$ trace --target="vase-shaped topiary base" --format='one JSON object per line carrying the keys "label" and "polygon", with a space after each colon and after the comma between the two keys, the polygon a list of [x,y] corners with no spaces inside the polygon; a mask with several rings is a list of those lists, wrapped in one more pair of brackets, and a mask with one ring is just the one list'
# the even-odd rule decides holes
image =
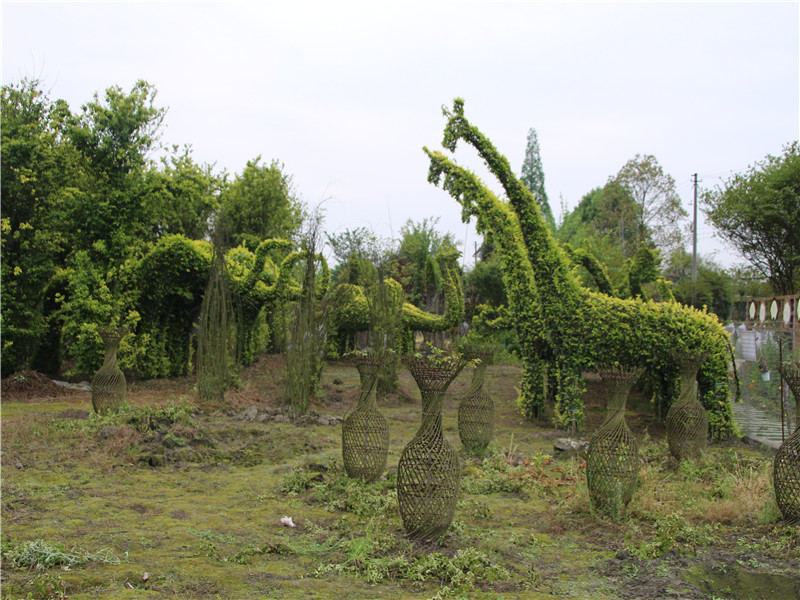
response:
{"label": "vase-shaped topiary base", "polygon": [[708,428],[708,417],[704,408],[697,399],[697,373],[707,357],[706,353],[699,354],[673,352],[673,357],[680,369],[681,386],[679,398],[675,401],[668,412],[665,422],[670,453],[678,460],[700,457],[707,446]]}
{"label": "vase-shaped topiary base", "polygon": [[475,392],[471,393],[460,402],[458,410],[458,426],[459,436],[464,449],[473,454],[484,454],[493,437],[495,414],[494,402],[489,394],[481,388]]}
{"label": "vase-shaped topiary base", "polygon": [[398,505],[405,530],[411,538],[434,539],[444,534],[453,520],[460,490],[460,472],[458,456],[453,447],[444,439],[442,429],[442,405],[446,390],[465,364],[459,357],[428,357],[410,356],[403,359],[421,391],[423,420],[419,430],[402,452],[398,464],[397,487]]}
{"label": "vase-shaped topiary base", "polygon": [[773,464],[773,477],[776,500],[779,509],[784,519],[791,523],[800,524],[800,426],[794,432],[780,447],[775,456]]}
{"label": "vase-shaped topiary base", "polygon": [[467,358],[478,360],[473,376],[471,387],[464,398],[459,402],[458,413],[458,426],[459,436],[464,449],[473,454],[483,454],[491,441],[493,436],[495,416],[495,409],[493,400],[484,387],[486,371],[494,356],[495,348],[487,346],[468,346],[465,351]]}
{"label": "vase-shaped topiary base", "polygon": [[376,355],[357,356],[354,360],[361,379],[361,391],[359,399],[354,408],[346,415],[342,425],[342,448],[344,469],[350,477],[357,478],[369,483],[375,481],[382,475],[387,461],[389,442],[389,433],[386,419],[378,410],[375,404],[375,399],[378,375],[383,364],[383,358]]}
{"label": "vase-shaped topiary base", "polygon": [[411,538],[434,539],[444,534],[454,518],[460,490],[460,478],[459,461],[456,451],[441,435],[441,428],[438,432],[432,429],[416,437],[404,448],[398,464],[397,485],[398,502],[404,529]]}
{"label": "vase-shaped topiary base", "polygon": [[92,405],[95,412],[102,415],[116,411],[125,400],[127,388],[126,379],[117,364],[117,351],[121,340],[124,335],[124,331],[115,329],[104,329],[99,332],[103,340],[105,353],[104,362],[93,378],[91,387],[92,393]]}
{"label": "vase-shaped topiary base", "polygon": [[780,370],[782,377],[794,395],[796,406],[797,425],[794,432],[779,448],[773,461],[773,478],[776,502],[783,517],[789,523],[800,524],[800,363],[795,363],[794,367],[788,365],[781,365]]}
{"label": "vase-shaped topiary base", "polygon": [[587,483],[591,502],[594,509],[612,518],[620,518],[632,497],[638,480],[639,460],[638,445],[624,419],[626,399],[631,388],[641,374],[642,369],[627,369],[616,366],[598,368],[609,395],[606,420],[592,437],[587,452]]}

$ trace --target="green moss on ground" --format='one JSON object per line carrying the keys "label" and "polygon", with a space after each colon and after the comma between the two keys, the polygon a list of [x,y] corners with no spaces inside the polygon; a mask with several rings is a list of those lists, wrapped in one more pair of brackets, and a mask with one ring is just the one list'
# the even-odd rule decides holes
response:
{"label": "green moss on ground", "polygon": [[[521,370],[513,365],[489,366],[487,385],[497,404],[497,434],[485,458],[463,454],[462,492],[453,526],[438,543],[422,544],[405,539],[396,504],[395,475],[400,452],[421,423],[418,391],[407,373],[401,373],[399,394],[377,403],[389,422],[391,441],[387,475],[367,486],[347,479],[340,466],[340,425],[242,421],[239,415],[253,405],[262,413],[280,406],[281,379],[258,371],[277,363],[274,356],[243,373],[244,389],[230,395],[226,406],[198,405],[186,381],[139,383],[128,398],[133,410],[107,422],[92,421],[88,392],[48,401],[3,401],[2,508],[3,598],[389,598],[580,598],[584,599],[659,598],[676,589],[686,598],[746,598],[748,582],[776,584],[783,590],[799,589],[800,533],[779,523],[769,482],[769,457],[739,444],[712,445],[706,458],[677,465],[668,455],[662,429],[649,418],[647,402],[631,402],[634,433],[644,446],[639,488],[622,522],[607,521],[590,510],[581,457],[550,457],[557,434],[546,424],[522,420],[515,405]],[[324,395],[312,408],[320,415],[342,416],[359,392],[356,369],[342,362],[327,365],[323,380]],[[70,566],[26,567],[13,559],[36,542],[72,555],[94,557]],[[463,372],[451,387],[444,411],[445,435],[460,450],[455,422],[458,396],[468,389],[471,375]],[[590,381],[585,398],[589,425],[603,420],[602,396]],[[725,563],[727,572],[709,571],[709,564]],[[283,516],[293,517],[295,529],[280,524]]]}

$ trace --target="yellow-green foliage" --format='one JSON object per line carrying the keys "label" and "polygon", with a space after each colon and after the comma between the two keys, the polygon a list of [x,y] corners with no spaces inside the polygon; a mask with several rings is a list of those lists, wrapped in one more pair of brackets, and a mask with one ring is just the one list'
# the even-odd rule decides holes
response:
{"label": "yellow-green foliage", "polygon": [[[171,235],[163,237],[137,265],[136,278],[140,290],[139,309],[142,315],[141,322],[129,352],[134,355],[134,360],[128,359],[130,367],[136,369],[145,378],[181,375],[187,373],[190,351],[190,334],[201,305],[211,259],[211,245],[206,241],[191,240],[181,235]],[[283,303],[299,298],[300,287],[292,277],[296,263],[306,255],[302,252],[288,253],[292,245],[289,240],[269,239],[261,242],[254,253],[242,246],[228,250],[225,257],[230,289],[236,303],[241,323],[238,329],[243,364],[251,364],[262,350],[270,346],[273,329],[269,326],[282,312]],[[317,291],[321,295],[327,291],[329,276],[327,262],[322,258]],[[121,356],[129,354],[123,341]],[[278,327],[285,327],[285,323],[278,322]]]}
{"label": "yellow-green foliage", "polygon": [[711,432],[719,438],[733,433],[733,418],[728,400],[727,365],[729,354],[727,334],[714,316],[676,303],[658,303],[619,299],[587,290],[578,283],[569,260],[546,226],[531,193],[514,175],[506,158],[498,153],[489,140],[463,116],[463,100],[457,99],[452,112],[445,110],[447,118],[443,146],[453,152],[459,139],[472,145],[504,188],[509,202],[502,202],[471,172],[457,165],[440,152],[425,150],[430,159],[429,182],[440,184],[461,204],[464,219],[476,216],[480,225],[490,231],[504,258],[511,308],[515,315],[528,366],[522,389],[523,397],[529,397],[529,412],[537,413],[543,403],[536,372],[542,359],[554,359],[561,382],[556,397],[556,413],[559,426],[573,420],[579,425],[583,418],[580,378],[581,370],[593,368],[596,361],[648,368],[655,381],[657,408],[663,414],[676,396],[677,371],[668,354],[672,350],[710,351],[710,357],[704,364],[698,377],[703,404],[708,409]]}
{"label": "yellow-green foliage", "polygon": [[[137,358],[133,366],[145,378],[181,375],[187,373],[190,351],[189,340],[194,320],[199,312],[211,262],[211,246],[207,241],[191,240],[181,235],[170,235],[162,238],[138,264],[136,275],[140,295],[138,309],[142,316],[136,335]],[[121,355],[125,356],[125,348],[121,347]]]}
{"label": "yellow-green foliage", "polygon": [[[280,267],[269,257],[269,253],[282,255],[291,249],[291,241],[279,239],[263,240],[254,253],[242,246],[230,250],[226,257],[232,291],[238,302],[241,322],[240,335],[242,362],[246,365],[251,363],[257,358],[260,351],[269,346],[270,341],[270,330],[269,323],[277,303],[282,300],[278,283],[283,261]],[[295,258],[285,264],[288,269],[294,266]],[[285,286],[285,280],[280,281]]]}
{"label": "yellow-green foliage", "polygon": [[[388,297],[395,306],[399,306],[402,323],[404,345],[408,345],[411,333],[415,331],[444,331],[458,325],[463,316],[464,310],[463,293],[458,275],[452,268],[448,266],[443,281],[446,303],[446,309],[443,315],[428,313],[405,301],[401,285],[393,279],[384,280],[380,285],[384,285]],[[337,352],[345,351],[345,345],[348,335],[370,329],[370,301],[362,287],[347,283],[341,283],[333,290],[332,300],[331,333]],[[396,348],[401,354],[410,348]]]}

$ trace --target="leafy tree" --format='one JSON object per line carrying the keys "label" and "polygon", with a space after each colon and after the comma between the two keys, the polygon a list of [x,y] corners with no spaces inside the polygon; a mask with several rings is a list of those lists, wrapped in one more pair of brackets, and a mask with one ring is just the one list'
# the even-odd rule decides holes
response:
{"label": "leafy tree", "polygon": [[439,217],[423,218],[421,223],[416,223],[409,219],[400,230],[401,236],[399,248],[395,258],[392,276],[400,282],[411,303],[420,308],[431,310],[437,305],[442,282],[442,278],[437,255],[442,251],[456,250],[455,239],[451,233],[442,234],[436,230]]}
{"label": "leafy tree", "polygon": [[[66,270],[67,292],[61,299],[62,307],[60,313],[63,323],[63,333],[68,352],[75,362],[70,374],[92,375],[103,363],[103,343],[99,331],[103,326],[115,329],[123,327],[132,332],[141,318],[135,306],[138,293],[135,284],[135,262],[126,261],[116,266],[108,267],[100,261],[94,260],[88,250],[79,250],[70,256],[69,266]],[[125,355],[129,349],[130,338],[121,340],[120,353]],[[121,357],[121,367],[128,370],[132,365]]]}
{"label": "leafy tree", "polygon": [[153,219],[144,200],[143,180],[149,153],[156,147],[166,110],[155,105],[156,90],[151,84],[139,80],[127,94],[117,86],[108,88],[102,100],[96,93],[93,101],[83,105],[79,114],[69,116],[67,123],[67,134],[82,158],[84,180],[69,204],[70,241],[73,249],[91,251],[94,260],[119,262],[133,255],[148,237]]}
{"label": "leafy tree", "polygon": [[[146,200],[145,173],[149,165],[148,154],[156,148],[166,109],[155,106],[156,89],[150,84],[139,80],[127,93],[117,86],[107,89],[102,99],[96,93],[93,101],[82,106],[79,113],[65,115],[65,134],[78,154],[80,173],[75,192],[65,201],[65,233],[72,251],[67,260],[68,286],[62,309],[66,346],[76,361],[76,370],[89,375],[102,359],[102,343],[97,327],[126,325],[130,332],[138,318],[136,304],[135,265],[146,250],[154,232],[154,217]],[[121,362],[125,366],[126,339],[120,346]]]}
{"label": "leafy tree", "polygon": [[255,250],[262,240],[272,238],[290,239],[296,233],[302,222],[302,207],[294,192],[291,176],[285,173],[283,165],[274,160],[269,166],[260,164],[260,156],[251,161],[248,161],[242,173],[236,176],[232,182],[224,187],[220,196],[221,210],[221,219],[225,223],[224,238],[230,246],[245,245],[251,252]]}
{"label": "leafy tree", "polygon": [[521,172],[521,180],[533,194],[539,206],[545,221],[553,231],[555,228],[555,222],[549,202],[545,187],[545,177],[541,160],[539,143],[536,129],[532,128],[528,131],[526,150]]}
{"label": "leafy tree", "polygon": [[756,297],[764,297],[774,293],[769,283],[761,271],[749,264],[741,264],[732,266],[728,271],[732,279],[732,287],[735,296],[739,298]]}
{"label": "leafy tree", "polygon": [[390,242],[379,237],[365,227],[358,227],[354,229],[347,229],[338,234],[326,234],[327,242],[333,252],[334,258],[338,264],[332,274],[334,285],[345,282],[357,285],[368,285],[376,278],[376,269],[383,264],[390,250]]}
{"label": "leafy tree", "polygon": [[210,225],[212,217],[219,209],[219,193],[222,182],[219,177],[213,174],[210,165],[199,165],[194,162],[191,155],[191,147],[185,146],[180,149],[175,145],[168,156],[161,158],[159,169],[155,166],[145,173],[144,182],[148,212],[153,216],[152,235],[156,237],[173,234],[180,234],[192,239],[205,239],[210,233]]}
{"label": "leafy tree", "polygon": [[[508,300],[501,257],[496,253],[492,253],[487,259],[477,262],[473,268],[466,274],[466,283],[470,298],[470,302],[473,306],[479,304],[487,304],[496,308],[508,304]],[[468,319],[473,315],[469,314]]]}
{"label": "leafy tree", "polygon": [[643,284],[654,281],[657,277],[658,273],[657,269],[661,261],[658,251],[655,251],[642,244],[639,248],[633,260],[630,265],[628,273],[628,292],[630,297],[643,296]]}
{"label": "leafy tree", "polygon": [[733,298],[737,284],[733,277],[717,263],[706,257],[698,256],[697,267],[697,295],[696,302],[692,305],[692,294],[695,284],[692,278],[692,255],[680,247],[672,253],[662,271],[665,278],[672,283],[672,289],[675,299],[680,302],[698,308],[706,307],[709,311],[718,315],[722,321],[729,319],[731,313]]}
{"label": "leafy tree", "polygon": [[636,248],[645,238],[646,232],[649,228],[656,247],[669,251],[681,242],[679,221],[688,215],[682,208],[673,177],[665,173],[654,156],[637,154],[635,158],[627,162],[612,180],[627,190],[637,207],[636,219],[637,233]]}
{"label": "leafy tree", "polygon": [[[561,224],[556,233],[556,238],[563,243],[567,243],[577,250],[595,258],[604,268],[612,288],[616,292],[626,297],[630,295],[623,289],[628,287],[627,274],[627,261],[633,258],[637,248],[637,207],[630,193],[616,181],[610,181],[603,187],[594,189],[584,196],[579,204],[570,212],[565,212]],[[579,274],[585,287],[602,291],[598,287],[593,275],[584,269],[580,269]],[[651,242],[649,228],[645,227],[641,234],[646,244]]]}
{"label": "leafy tree", "polygon": [[1,153],[0,157],[2,194],[2,260],[0,266],[2,281],[2,370],[4,374],[27,366],[47,326],[43,305],[47,284],[63,261],[68,244],[62,229],[64,203],[73,192],[76,168],[74,151],[61,139],[64,104],[51,101],[42,90],[39,80],[26,80],[2,87]]}
{"label": "leafy tree", "polygon": [[721,237],[730,243],[764,275],[778,294],[792,294],[800,291],[800,145],[796,141],[785,146],[781,156],[767,156],[763,161],[752,166],[744,173],[735,175],[726,181],[723,186],[703,194],[701,200],[706,215]]}

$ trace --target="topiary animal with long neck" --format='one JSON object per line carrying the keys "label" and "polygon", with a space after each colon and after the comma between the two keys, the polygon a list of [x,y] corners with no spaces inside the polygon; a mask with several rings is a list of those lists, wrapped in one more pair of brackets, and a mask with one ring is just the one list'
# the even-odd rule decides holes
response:
{"label": "topiary animal with long neck", "polygon": [[678,394],[678,370],[670,355],[671,350],[707,351],[710,355],[697,377],[702,401],[708,412],[711,432],[717,438],[729,436],[734,428],[727,381],[729,350],[728,336],[714,315],[673,302],[659,303],[617,298],[587,290],[578,283],[567,258],[545,224],[532,194],[514,175],[506,158],[499,153],[485,136],[465,118],[463,100],[455,99],[452,111],[443,109],[447,119],[442,146],[453,153],[459,140],[474,147],[492,174],[498,179],[506,194],[507,202],[503,202],[470,171],[456,164],[441,152],[424,149],[430,160],[429,181],[442,187],[461,204],[464,220],[474,216],[491,232],[505,262],[510,305],[516,319],[527,360],[536,368],[549,347],[556,358],[561,376],[561,386],[556,400],[555,417],[557,425],[580,424],[583,419],[582,390],[582,370],[595,368],[596,363],[618,363],[626,368],[643,367],[649,371],[655,384],[656,410],[662,416]]}

